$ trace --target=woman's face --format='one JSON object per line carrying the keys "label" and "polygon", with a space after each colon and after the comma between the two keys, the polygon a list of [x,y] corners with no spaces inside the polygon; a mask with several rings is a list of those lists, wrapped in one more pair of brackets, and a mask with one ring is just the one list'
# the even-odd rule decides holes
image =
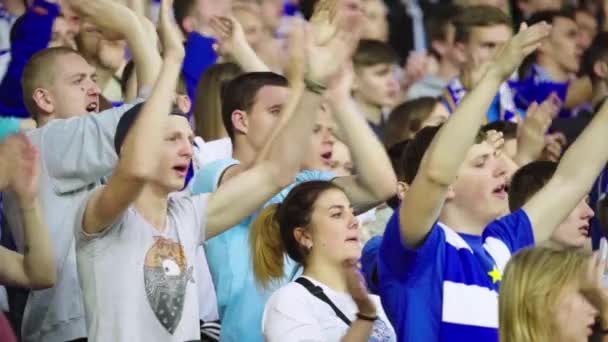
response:
{"label": "woman's face", "polygon": [[592,333],[592,329],[598,312],[587,298],[583,294],[579,285],[569,285],[563,289],[555,306],[554,318],[555,322],[554,338],[551,340],[563,342],[586,342]]}
{"label": "woman's face", "polygon": [[362,249],[362,245],[360,235],[359,224],[349,201],[345,194],[341,190],[331,189],[321,194],[314,205],[311,221],[310,228],[312,244],[311,256],[317,260],[323,260],[333,264],[340,264],[347,260],[356,260],[360,258]]}

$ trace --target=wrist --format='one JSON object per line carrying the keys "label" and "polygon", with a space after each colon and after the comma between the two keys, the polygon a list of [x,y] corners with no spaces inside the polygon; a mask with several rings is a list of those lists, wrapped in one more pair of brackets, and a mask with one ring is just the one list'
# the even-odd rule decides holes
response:
{"label": "wrist", "polygon": [[306,90],[313,93],[318,95],[322,95],[327,89],[323,84],[315,81],[308,78],[304,78],[304,86]]}

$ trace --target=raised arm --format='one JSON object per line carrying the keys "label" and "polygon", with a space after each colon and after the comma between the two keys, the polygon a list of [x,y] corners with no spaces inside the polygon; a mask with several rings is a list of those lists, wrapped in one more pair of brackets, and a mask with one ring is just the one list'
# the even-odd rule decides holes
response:
{"label": "raised arm", "polygon": [[[308,67],[306,73],[306,77],[308,85],[300,97],[294,112],[285,126],[281,127],[278,134],[274,136],[267,155],[248,170],[235,176],[224,183],[209,199],[207,230],[207,239],[237,224],[263,206],[266,201],[292,182],[295,176],[299,171],[308,146],[307,142],[313,128],[315,120],[314,115],[319,110],[322,99],[323,86],[338,71],[340,67],[350,59],[358,39],[355,35],[349,33],[347,29],[336,26],[332,35],[312,43],[307,54]],[[240,206],[234,206],[237,201]]]}
{"label": "raised arm", "polygon": [[160,21],[162,41],[165,48],[164,59],[159,77],[148,100],[144,103],[132,126],[127,134],[120,152],[118,167],[106,186],[96,191],[88,201],[83,220],[83,231],[90,234],[99,233],[117,220],[139,195],[146,181],[150,181],[157,169],[162,148],[163,136],[168,114],[171,110],[172,102],[184,55],[184,50],[179,33],[170,18],[171,0],[164,0],[161,5],[161,14]]}
{"label": "raised arm", "polygon": [[253,49],[248,43],[246,39],[245,34],[241,25],[234,17],[213,17],[209,23],[214,32],[214,36],[218,41],[218,53],[235,61],[246,72],[258,72],[271,71],[268,67],[258,56]]}
{"label": "raised arm", "polygon": [[334,182],[340,186],[345,192],[358,213],[363,212],[377,205],[395,194],[397,181],[391,162],[383,146],[365,120],[351,96],[353,77],[352,65],[347,65],[330,89],[327,94],[327,98],[345,142],[352,154],[354,163],[358,172],[356,176],[335,178]]}
{"label": "raised arm", "polygon": [[68,0],[74,10],[101,29],[105,35],[117,37],[126,39],[133,57],[138,83],[138,87],[139,91],[151,88],[156,80],[161,64],[161,60],[155,45],[150,43],[150,38],[144,25],[140,19],[134,12],[124,5],[119,2],[110,0],[98,0],[94,1],[84,0]]}
{"label": "raised arm", "polygon": [[588,126],[579,137],[569,148],[562,158],[551,180],[534,196],[523,206],[531,221],[534,232],[536,244],[549,238],[553,231],[570,213],[575,207],[589,192],[595,180],[608,161],[608,142],[605,135],[608,130],[608,105],[604,104]]}
{"label": "raised arm", "polygon": [[428,149],[401,207],[400,223],[402,239],[409,247],[418,247],[425,239],[438,218],[445,201],[449,186],[454,182],[460,167],[469,149],[473,144],[483,119],[494,98],[500,86],[519,65],[527,54],[531,53],[548,33],[548,25],[543,23],[527,28],[523,27],[521,31],[511,39],[477,85],[464,99],[451,117],[441,128]]}
{"label": "raised arm", "polygon": [[6,183],[17,196],[24,223],[24,236],[25,242],[23,255],[9,250],[0,246],[0,262],[3,266],[0,270],[0,284],[12,285],[36,289],[48,288],[54,285],[56,278],[56,272],[50,237],[47,225],[43,219],[41,206],[38,198],[39,182],[39,157],[36,149],[24,135],[16,135],[8,138],[6,142],[0,146],[0,159],[5,163],[12,165],[10,170],[0,170],[0,182],[0,191]]}

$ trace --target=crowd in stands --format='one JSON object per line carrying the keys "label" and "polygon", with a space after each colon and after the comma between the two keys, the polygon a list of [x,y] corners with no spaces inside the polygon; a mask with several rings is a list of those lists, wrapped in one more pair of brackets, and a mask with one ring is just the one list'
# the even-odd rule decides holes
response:
{"label": "crowd in stands", "polygon": [[282,342],[286,341],[403,342],[563,342],[608,341],[608,1],[587,0],[0,0],[0,342]]}

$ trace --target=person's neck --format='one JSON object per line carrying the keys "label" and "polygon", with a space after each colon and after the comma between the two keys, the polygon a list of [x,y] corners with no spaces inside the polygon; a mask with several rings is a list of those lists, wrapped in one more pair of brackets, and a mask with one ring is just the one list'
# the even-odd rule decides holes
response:
{"label": "person's neck", "polygon": [[159,231],[162,232],[166,229],[167,214],[168,198],[169,192],[151,184],[146,184],[137,199],[135,201],[134,206],[140,215],[141,215],[154,227]]}
{"label": "person's neck", "polygon": [[558,65],[556,62],[551,59],[544,56],[539,56],[538,62],[537,64],[548,73],[552,80],[558,82],[564,82],[569,80],[569,73]]}
{"label": "person's neck", "polygon": [[368,102],[363,100],[355,94],[354,98],[357,103],[364,114],[367,120],[368,121],[376,125],[380,125],[382,123],[383,119],[382,107],[377,105],[368,103]]}
{"label": "person's neck", "polygon": [[456,208],[451,205],[446,203],[439,217],[439,221],[458,233],[460,233],[477,236],[481,236],[485,228],[490,222],[482,222],[481,220],[475,219],[463,213],[461,209]]}
{"label": "person's neck", "polygon": [[325,285],[335,291],[340,292],[347,293],[348,291],[346,280],[344,276],[344,271],[342,265],[334,265],[324,260],[314,260],[314,256],[310,255],[308,264],[304,270],[303,275],[311,278]]}
{"label": "person's neck", "polygon": [[441,63],[439,64],[439,68],[437,73],[437,77],[447,82],[451,81],[454,78],[458,76],[460,72],[458,66],[444,59],[443,59]]}
{"label": "person's neck", "polygon": [[608,84],[603,80],[601,81],[595,82],[593,85],[593,93],[591,103],[593,107],[595,107],[601,103],[602,101],[608,97]]}
{"label": "person's neck", "polygon": [[241,165],[246,167],[250,166],[254,163],[257,156],[257,151],[246,141],[237,138],[237,139],[233,140],[233,158],[239,161]]}

